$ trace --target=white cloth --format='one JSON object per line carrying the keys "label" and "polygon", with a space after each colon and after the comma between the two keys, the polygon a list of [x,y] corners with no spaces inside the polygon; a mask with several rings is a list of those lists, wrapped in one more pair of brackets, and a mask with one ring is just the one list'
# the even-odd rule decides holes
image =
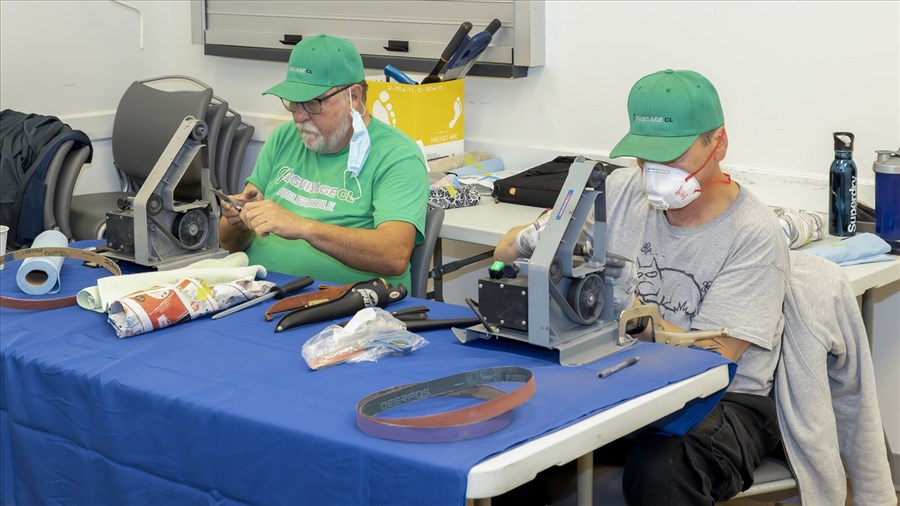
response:
{"label": "white cloth", "polygon": [[780,428],[787,456],[799,485],[803,504],[844,506],[847,493],[845,467],[852,486],[854,504],[880,506],[898,504],[892,484],[880,414],[876,396],[873,366],[863,321],[847,276],[837,264],[803,252],[791,251],[791,284],[784,308],[785,322],[781,361],[775,375],[776,402]]}
{"label": "white cloth", "polygon": [[221,259],[208,259],[199,261],[184,268],[165,271],[156,271],[126,275],[100,278],[97,285],[80,290],[76,298],[78,303],[82,308],[101,313],[106,312],[111,303],[124,296],[139,290],[143,290],[182,278],[195,278],[204,280],[208,284],[223,283],[251,277],[266,278],[267,270],[259,265],[250,266],[246,253],[238,252]]}

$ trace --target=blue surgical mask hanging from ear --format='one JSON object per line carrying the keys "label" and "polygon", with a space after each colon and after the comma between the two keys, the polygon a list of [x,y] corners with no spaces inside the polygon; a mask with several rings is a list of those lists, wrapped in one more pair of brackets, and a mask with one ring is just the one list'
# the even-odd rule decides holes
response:
{"label": "blue surgical mask hanging from ear", "polygon": [[346,171],[351,173],[352,177],[357,177],[365,163],[371,147],[371,142],[366,125],[361,115],[352,105],[352,94],[348,92],[348,99],[350,102],[350,111],[352,119],[352,128],[353,132],[350,140],[347,167]]}

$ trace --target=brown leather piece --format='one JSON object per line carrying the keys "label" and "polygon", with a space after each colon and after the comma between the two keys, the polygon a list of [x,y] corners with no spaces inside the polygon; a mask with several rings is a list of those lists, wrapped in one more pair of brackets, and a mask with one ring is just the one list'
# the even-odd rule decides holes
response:
{"label": "brown leather piece", "polygon": [[270,321],[273,319],[275,314],[302,308],[331,301],[338,298],[353,288],[357,283],[338,286],[319,285],[319,291],[302,294],[283,298],[268,308],[265,314],[265,320]]}
{"label": "brown leather piece", "polygon": [[[106,269],[116,276],[122,275],[118,265],[110,259],[95,252],[75,248],[61,247],[44,247],[42,248],[32,248],[17,250],[0,257],[0,265],[6,264],[8,261],[39,257],[56,257],[73,258],[96,264]],[[41,310],[62,308],[76,304],[76,296],[69,296],[44,299],[22,299],[0,296],[0,307],[23,310]]]}

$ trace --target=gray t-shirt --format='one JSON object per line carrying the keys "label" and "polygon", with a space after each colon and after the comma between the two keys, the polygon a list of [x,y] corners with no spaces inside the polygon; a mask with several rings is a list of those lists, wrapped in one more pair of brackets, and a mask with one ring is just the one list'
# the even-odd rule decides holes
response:
{"label": "gray t-shirt", "polygon": [[633,259],[635,272],[627,288],[643,302],[657,304],[664,319],[684,329],[705,330],[727,328],[731,336],[752,343],[739,359],[736,378],[728,390],[735,392],[768,395],[780,352],[783,323],[783,303],[789,280],[789,255],[782,231],[775,214],[743,187],[729,209],[708,223],[695,227],[678,227],[670,225],[663,212],[652,209],[644,195],[640,170],[636,168],[622,168],[613,172],[607,180],[608,252]]}

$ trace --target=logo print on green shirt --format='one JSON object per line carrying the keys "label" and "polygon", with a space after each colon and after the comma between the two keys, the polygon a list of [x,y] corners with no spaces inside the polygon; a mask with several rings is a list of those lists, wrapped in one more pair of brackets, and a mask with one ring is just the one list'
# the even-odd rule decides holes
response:
{"label": "logo print on green shirt", "polygon": [[[278,170],[275,180],[276,185],[287,185],[301,192],[314,196],[323,196],[351,203],[356,200],[350,190],[312,181],[295,174],[291,167],[285,166]],[[315,208],[333,211],[335,202],[317,198],[307,198],[299,195],[290,189],[283,187],[276,191],[277,195],[299,206]]]}

